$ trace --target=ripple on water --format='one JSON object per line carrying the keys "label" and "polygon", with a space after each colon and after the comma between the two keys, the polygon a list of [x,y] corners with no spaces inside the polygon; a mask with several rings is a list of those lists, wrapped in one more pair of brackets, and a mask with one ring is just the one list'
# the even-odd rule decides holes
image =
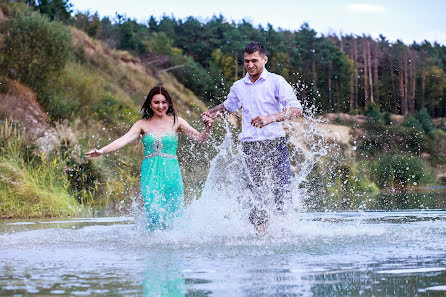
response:
{"label": "ripple on water", "polygon": [[382,274],[405,274],[422,273],[437,272],[446,270],[446,268],[440,267],[430,267],[428,268],[412,268],[404,269],[384,270],[378,271],[375,273]]}

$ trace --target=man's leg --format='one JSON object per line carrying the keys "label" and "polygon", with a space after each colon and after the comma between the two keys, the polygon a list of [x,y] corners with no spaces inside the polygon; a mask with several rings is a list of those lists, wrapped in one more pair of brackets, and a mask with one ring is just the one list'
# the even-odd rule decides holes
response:
{"label": "man's leg", "polygon": [[274,200],[276,209],[279,213],[283,213],[285,204],[292,202],[291,191],[291,170],[289,156],[289,152],[287,147],[287,143],[285,138],[278,139],[274,149],[275,150],[274,159],[274,163],[272,173],[273,181],[273,186]]}
{"label": "man's leg", "polygon": [[248,187],[252,193],[252,197],[250,201],[251,209],[249,216],[250,222],[258,229],[268,221],[268,213],[265,207],[265,195],[267,195],[265,188],[265,183],[267,182],[265,179],[268,168],[268,161],[266,157],[267,149],[263,142],[244,142],[242,145],[247,177]]}

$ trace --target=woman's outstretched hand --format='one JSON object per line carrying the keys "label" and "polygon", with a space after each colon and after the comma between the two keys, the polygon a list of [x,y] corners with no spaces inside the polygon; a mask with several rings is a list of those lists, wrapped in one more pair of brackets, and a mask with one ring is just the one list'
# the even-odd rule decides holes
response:
{"label": "woman's outstretched hand", "polygon": [[92,157],[98,157],[102,155],[103,154],[105,153],[100,149],[99,150],[95,149],[96,150],[93,150],[89,152],[85,153],[85,156]]}

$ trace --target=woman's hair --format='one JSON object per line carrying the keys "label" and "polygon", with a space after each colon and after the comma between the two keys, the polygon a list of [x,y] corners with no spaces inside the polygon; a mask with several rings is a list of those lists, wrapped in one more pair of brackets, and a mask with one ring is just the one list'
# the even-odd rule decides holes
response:
{"label": "woman's hair", "polygon": [[166,114],[169,115],[173,115],[174,119],[174,125],[176,121],[176,113],[174,109],[174,105],[172,100],[168,92],[164,87],[160,86],[154,86],[149,92],[144,103],[141,108],[140,113],[142,112],[142,117],[143,119],[147,119],[152,117],[154,113],[151,107],[151,102],[154,96],[158,94],[162,94],[166,99],[168,103],[168,108]]}

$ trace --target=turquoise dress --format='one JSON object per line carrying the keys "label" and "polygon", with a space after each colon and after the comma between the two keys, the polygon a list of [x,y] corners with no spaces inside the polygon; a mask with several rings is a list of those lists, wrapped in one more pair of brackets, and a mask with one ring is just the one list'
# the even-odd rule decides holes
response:
{"label": "turquoise dress", "polygon": [[178,143],[178,137],[176,133],[170,132],[156,135],[149,132],[144,134],[142,141],[144,146],[144,150],[145,158],[142,164],[141,171],[141,192],[145,209],[147,213],[147,228],[151,230],[172,228],[172,225],[175,218],[183,214],[183,182],[178,161],[176,154]]}

